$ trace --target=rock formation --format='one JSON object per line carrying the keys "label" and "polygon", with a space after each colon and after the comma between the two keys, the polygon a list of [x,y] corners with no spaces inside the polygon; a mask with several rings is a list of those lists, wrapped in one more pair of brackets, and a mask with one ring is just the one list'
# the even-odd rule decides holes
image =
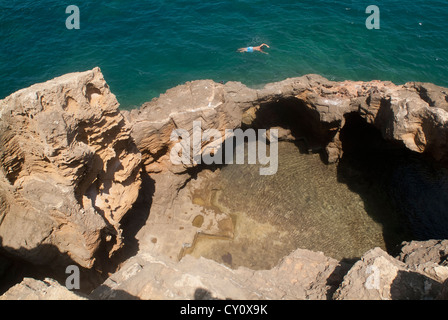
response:
{"label": "rock formation", "polygon": [[0,237],[3,248],[33,263],[42,264],[55,263],[55,259],[65,255],[83,267],[91,268],[95,260],[95,254],[99,247],[108,241],[111,245],[107,250],[111,253],[122,245],[120,221],[132,206],[137,197],[140,184],[140,154],[130,136],[130,132],[118,108],[118,102],[109,89],[99,69],[95,68],[88,72],[69,74],[19,91],[0,101]]}
{"label": "rock formation", "polygon": [[[217,235],[191,226],[192,220],[199,215],[198,210],[186,210],[188,214],[179,218],[179,212],[184,211],[176,203],[180,193],[186,193],[182,189],[190,178],[195,163],[174,166],[170,160],[170,152],[177,141],[170,138],[174,129],[184,129],[193,137],[193,121],[201,121],[202,130],[217,129],[225,139],[225,130],[245,127],[282,129],[280,138],[305,140],[310,151],[324,150],[323,154],[329,163],[335,163],[343,156],[343,150],[340,135],[349,115],[356,114],[364,121],[377,129],[385,140],[394,142],[398,148],[406,148],[415,152],[428,154],[444,165],[448,164],[447,142],[448,118],[446,89],[425,83],[408,83],[404,85],[396,85],[390,82],[373,81],[367,82],[334,82],[317,75],[308,75],[303,77],[288,79],[280,82],[267,84],[263,89],[254,90],[236,82],[221,84],[208,80],[193,81],[173,88],[150,102],[143,104],[141,108],[122,112],[130,123],[132,135],[141,153],[144,168],[154,182],[154,192],[152,200],[150,220],[137,236],[143,244],[147,244],[158,253],[170,251],[169,256],[179,257],[183,246],[192,246],[196,232]],[[202,141],[201,153],[211,147],[219,150],[221,141]],[[173,239],[164,230],[177,234],[176,239],[182,239],[175,250],[170,239],[167,243],[163,238]],[[149,239],[158,239],[157,245],[150,244]]]}
{"label": "rock formation", "polygon": [[444,282],[448,277],[448,268],[432,262],[427,262],[424,264],[412,265],[408,265],[392,257],[379,248],[375,248],[366,253],[349,271],[334,296],[336,300],[418,300],[439,299],[443,298],[442,293]]}
{"label": "rock formation", "polygon": [[[389,255],[378,247],[366,253],[354,266],[326,257],[321,253],[298,249],[282,260],[277,266],[270,270],[253,271],[243,267],[233,270],[217,263],[202,258],[198,259],[187,256],[176,264],[160,257],[157,258],[148,254],[142,254],[127,261],[120,271],[115,274],[91,294],[93,299],[121,299],[120,293],[125,292],[139,299],[195,299],[201,293],[207,293],[206,298],[255,300],[259,299],[316,300],[336,299],[341,300],[392,300],[443,299],[444,282],[448,279],[448,268],[429,261],[422,262],[417,265],[407,264]],[[410,249],[405,247],[405,251]]]}
{"label": "rock formation", "polygon": [[[75,295],[53,280],[40,281],[28,279],[12,288],[0,298],[4,300],[29,299],[48,300],[63,299],[124,300],[205,300],[222,299],[255,300],[326,300],[330,299],[343,300],[428,300],[448,299],[448,267],[431,261],[430,257],[421,258],[418,263],[406,263],[389,255],[379,248],[373,248],[353,265],[326,257],[321,253],[302,249],[298,249],[286,257],[273,269],[256,271],[241,267],[235,270],[213,261],[202,258],[198,259],[186,255],[180,262],[174,262],[166,257],[153,255],[143,252],[127,260],[121,268],[88,296]],[[416,249],[430,246],[430,241],[405,244],[402,250],[402,257],[405,253],[423,251]],[[437,248],[447,249],[445,242]]]}
{"label": "rock formation", "polygon": [[[334,82],[317,75],[309,75],[269,84],[260,90],[251,89],[238,82],[229,82],[224,85],[208,80],[195,81],[170,89],[166,93],[137,109],[125,113],[132,125],[132,134],[143,157],[143,162],[148,173],[159,172],[165,167],[177,172],[182,168],[173,169],[167,156],[174,142],[170,141],[170,135],[173,129],[182,128],[191,132],[193,121],[201,120],[203,129],[218,129],[223,135],[225,129],[232,129],[246,125],[258,124],[257,117],[268,118],[263,113],[269,114],[295,105],[301,117],[306,117],[309,122],[308,126],[316,135],[315,139],[326,149],[329,162],[335,162],[343,155],[338,134],[345,123],[345,115],[356,112],[367,122],[378,128],[386,140],[397,141],[412,151],[429,153],[440,162],[448,161],[446,130],[448,103],[447,89],[430,84],[413,82],[402,85],[379,81],[363,82]],[[261,125],[273,125],[266,118]],[[203,151],[208,141],[204,141]],[[298,118],[291,121],[302,121]]]}
{"label": "rock formation", "polygon": [[[95,299],[191,299],[196,298],[271,299],[447,299],[446,241],[404,243],[400,256],[394,257],[378,248],[372,249],[353,265],[329,258],[320,253],[297,249],[271,270],[232,269],[213,261],[184,256],[199,235],[232,237],[232,218],[209,205],[208,200],[195,201],[194,193],[209,187],[204,176],[210,173],[193,162],[175,166],[169,159],[176,140],[170,137],[174,129],[183,129],[193,135],[193,121],[201,121],[202,130],[216,129],[226,138],[226,129],[248,128],[279,128],[283,140],[304,140],[310,153],[321,150],[329,163],[336,163],[344,153],[340,135],[348,115],[355,114],[379,131],[384,139],[394,142],[398,147],[429,155],[444,166],[448,165],[448,100],[447,89],[424,83],[409,83],[402,85],[379,81],[361,82],[333,82],[314,74],[270,84],[260,89],[251,89],[238,82],[216,83],[210,80],[193,81],[169,90],[139,109],[121,112],[99,69],[71,74],[19,91],[0,101],[0,237],[3,250],[37,264],[50,264],[67,258],[86,268],[92,268],[99,253],[112,256],[123,243],[122,217],[141,219],[149,211],[145,224],[136,235],[139,251],[121,265],[120,269],[89,296]],[[206,140],[201,143],[201,151],[221,148],[222,141]],[[47,283],[37,285],[37,291],[47,290]],[[6,299],[19,297],[15,292],[5,294]],[[36,299],[46,298],[36,293]]]}
{"label": "rock formation", "polygon": [[216,262],[202,258],[198,259],[186,255],[179,263],[175,263],[163,257],[158,257],[143,253],[128,260],[123,267],[90,295],[95,299],[121,299],[120,293],[125,293],[140,299],[148,300],[167,299],[171,300],[203,298],[210,299],[240,299],[245,300],[268,299],[309,299],[322,300],[326,299],[342,279],[344,269],[336,260],[326,257],[321,253],[298,249],[280,262],[277,266],[270,270],[255,271],[245,268],[233,270]]}

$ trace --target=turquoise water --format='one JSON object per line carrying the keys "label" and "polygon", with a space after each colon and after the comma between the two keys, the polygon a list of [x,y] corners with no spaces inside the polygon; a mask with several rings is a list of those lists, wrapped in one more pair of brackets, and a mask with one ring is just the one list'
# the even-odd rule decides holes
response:
{"label": "turquoise water", "polygon": [[[87,70],[97,66],[101,68],[110,86],[124,109],[132,108],[159,95],[169,88],[195,79],[212,79],[216,81],[240,81],[250,86],[257,86],[270,82],[315,72],[333,80],[389,80],[399,84],[409,81],[425,81],[448,87],[448,0],[386,1],[304,1],[268,0],[203,1],[191,0],[149,1],[133,0],[68,1],[44,0],[39,1],[21,0],[0,0],[0,67],[2,80],[0,84],[0,99],[21,88],[70,72]],[[381,30],[368,30],[365,26],[366,6],[377,4],[381,12]],[[66,30],[65,21],[69,15],[64,12],[71,3],[79,6],[81,28],[77,30]],[[236,53],[237,48],[263,43],[270,44],[269,55],[258,53]]]}

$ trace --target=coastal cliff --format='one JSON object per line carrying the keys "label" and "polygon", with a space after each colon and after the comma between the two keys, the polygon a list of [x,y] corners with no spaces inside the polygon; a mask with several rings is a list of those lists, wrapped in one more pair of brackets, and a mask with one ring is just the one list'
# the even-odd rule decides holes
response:
{"label": "coastal cliff", "polygon": [[[75,263],[87,269],[95,268],[96,260],[112,258],[122,251],[128,229],[133,229],[127,237],[135,237],[138,247],[105,282],[91,293],[91,299],[139,298],[144,299],[193,299],[198,294],[203,298],[266,299],[446,299],[448,271],[444,252],[448,252],[446,241],[404,243],[400,255],[394,257],[376,247],[353,263],[338,261],[322,254],[299,248],[270,270],[230,269],[214,261],[185,255],[185,249],[193,246],[198,234],[231,238],[233,232],[231,217],[203,203],[192,203],[191,188],[205,188],[200,179],[202,167],[192,164],[172,165],[170,153],[175,143],[170,137],[173,130],[180,128],[192,133],[194,121],[201,120],[202,130],[217,129],[224,137],[226,129],[249,128],[280,128],[280,139],[305,139],[308,152],[320,152],[329,165],[335,165],[344,154],[340,133],[347,122],[347,117],[354,114],[381,133],[382,138],[401,148],[428,155],[445,168],[448,164],[448,89],[425,83],[414,82],[398,85],[388,82],[334,82],[317,75],[308,75],[269,84],[260,89],[253,89],[237,82],[219,83],[209,80],[193,81],[171,89],[157,98],[132,111],[119,110],[117,99],[110,91],[98,67],[86,72],[69,74],[19,91],[0,101],[0,236],[2,249],[15,257],[37,265],[64,265]],[[202,141],[201,151],[222,146],[215,141]],[[5,293],[4,299],[20,297],[20,283],[13,293]],[[379,273],[373,284],[368,286],[373,265]],[[37,291],[49,286],[40,284],[35,286]],[[46,298],[36,293],[33,297]]]}
{"label": "coastal cliff", "polygon": [[38,84],[16,92],[0,102],[0,158],[2,170],[0,170],[0,238],[3,249],[32,263],[51,264],[64,256],[86,268],[92,268],[98,248],[106,242],[111,244],[107,250],[112,254],[121,244],[120,220],[129,210],[137,197],[140,184],[140,153],[133,142],[125,122],[119,111],[117,99],[110,91],[100,71],[97,67],[89,72],[69,74],[43,84]]}

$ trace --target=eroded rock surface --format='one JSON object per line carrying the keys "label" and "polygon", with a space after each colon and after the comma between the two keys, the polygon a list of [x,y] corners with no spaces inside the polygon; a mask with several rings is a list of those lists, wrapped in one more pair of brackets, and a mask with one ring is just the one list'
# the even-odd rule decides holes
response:
{"label": "eroded rock surface", "polygon": [[108,241],[110,254],[122,245],[120,221],[129,210],[137,197],[140,184],[139,170],[141,156],[130,136],[130,132],[118,108],[118,102],[109,89],[100,70],[96,68],[86,72],[69,74],[19,91],[0,101],[0,237],[2,246],[10,252],[34,263],[49,264],[63,255],[84,267],[91,268],[95,260],[95,254],[99,246]]}
{"label": "eroded rock surface", "polygon": [[95,299],[125,299],[130,297],[155,300],[166,299],[172,300],[213,299],[248,299],[252,300],[265,299],[306,299],[325,300],[330,293],[335,289],[335,285],[341,280],[345,266],[341,266],[336,260],[326,257],[321,253],[299,249],[284,258],[275,268],[269,270],[255,271],[245,268],[233,270],[214,261],[202,258],[198,259],[186,255],[178,264],[163,257],[157,257],[147,253],[142,253],[126,262],[119,271],[112,276],[90,295]]}
{"label": "eroded rock surface", "polygon": [[[409,149],[418,152],[427,152],[439,160],[444,162],[448,160],[446,136],[448,116],[447,109],[448,89],[424,83],[409,83],[402,85],[379,81],[361,82],[346,81],[342,82],[334,82],[317,75],[309,75],[268,84],[260,90],[251,89],[238,82],[229,82],[224,85],[209,80],[193,81],[169,90],[158,98],[142,105],[140,109],[125,113],[132,124],[132,134],[142,153],[147,172],[159,172],[165,168],[177,171],[182,169],[178,168],[174,169],[166,161],[170,151],[175,142],[169,140],[173,129],[181,128],[191,132],[193,121],[201,121],[203,130],[210,129],[218,129],[224,136],[224,130],[238,128],[244,125],[252,125],[263,109],[274,109],[288,108],[292,101],[302,108],[300,115],[307,115],[318,136],[322,138],[319,143],[326,148],[328,161],[335,162],[342,154],[338,133],[345,123],[345,115],[355,112],[380,130],[384,138],[402,143]],[[206,150],[206,145],[212,141],[203,141],[202,150]],[[300,122],[300,116],[292,120]]]}
{"label": "eroded rock surface", "polygon": [[443,283],[448,277],[448,267],[441,266],[431,263],[424,266],[420,265],[409,266],[402,262],[392,257],[378,247],[367,252],[350,270],[345,277],[341,285],[335,293],[334,298],[338,300],[423,300],[444,298],[442,295]]}
{"label": "eroded rock surface", "polygon": [[[244,300],[327,300],[331,299],[342,300],[392,300],[447,299],[448,267],[429,262],[418,265],[408,265],[389,255],[380,248],[376,248],[369,251],[353,265],[326,257],[322,253],[299,249],[282,259],[278,265],[271,269],[254,271],[243,267],[232,269],[211,260],[186,256],[178,263],[164,256],[155,256],[147,252],[141,252],[124,263],[121,268],[88,296],[75,294],[51,279],[41,281],[27,278],[0,297],[0,300],[16,300],[20,299],[43,300],[77,300],[82,299],[105,300],[202,300],[221,299]],[[432,243],[429,241],[418,244],[423,247]]]}
{"label": "eroded rock surface", "polygon": [[408,265],[417,265],[427,263],[434,263],[439,264],[444,266],[448,266],[448,240],[429,240],[427,241],[415,241],[407,242],[403,243],[400,254],[398,258],[402,261]]}
{"label": "eroded rock surface", "polygon": [[126,262],[121,269],[91,294],[92,299],[128,299],[129,297],[141,299],[248,299],[252,300],[267,299],[300,299],[325,300],[329,299],[346,300],[399,300],[446,299],[444,283],[448,278],[448,267],[430,263],[410,266],[391,256],[378,247],[369,251],[357,262],[353,265],[325,257],[323,254],[302,249],[298,249],[285,258],[274,269],[255,271],[242,267],[235,270],[211,260],[186,256],[178,263],[163,257],[157,257],[147,253],[142,253]]}

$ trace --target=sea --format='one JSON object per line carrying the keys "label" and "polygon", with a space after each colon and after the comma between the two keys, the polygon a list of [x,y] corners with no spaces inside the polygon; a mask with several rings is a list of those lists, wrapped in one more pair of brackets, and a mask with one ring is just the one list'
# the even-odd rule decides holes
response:
{"label": "sea", "polygon": [[[345,0],[340,1],[308,0],[220,0],[216,1],[182,0],[68,0],[0,0],[0,100],[22,88],[68,73],[88,70],[98,66],[123,109],[137,108],[170,88],[191,80],[211,79],[217,82],[238,81],[250,87],[261,87],[267,83],[310,74],[319,74],[331,80],[387,80],[399,84],[411,81],[429,82],[448,87],[448,0],[383,1]],[[270,45],[264,52],[240,53],[237,48],[259,45],[263,43]]]}

